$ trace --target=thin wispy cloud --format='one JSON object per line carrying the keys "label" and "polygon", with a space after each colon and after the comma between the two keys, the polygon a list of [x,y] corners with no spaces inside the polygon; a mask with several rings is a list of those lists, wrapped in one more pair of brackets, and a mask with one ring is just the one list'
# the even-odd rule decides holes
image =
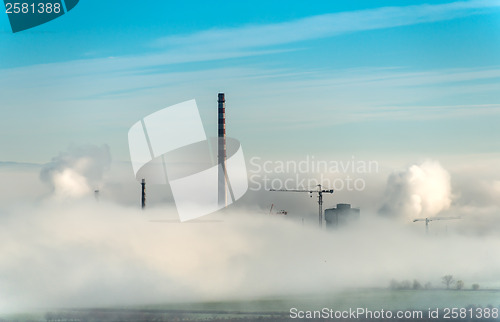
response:
{"label": "thin wispy cloud", "polygon": [[455,2],[446,4],[432,5],[427,4],[401,7],[390,7],[319,15],[286,22],[261,25],[249,25],[241,27],[221,29],[213,29],[186,35],[169,36],[157,40],[154,45],[167,47],[172,49],[179,48],[201,48],[223,49],[254,48],[288,44],[303,41],[330,37],[342,34],[361,31],[380,29],[449,20],[472,15],[487,13],[500,7],[500,0],[475,0],[473,1]]}
{"label": "thin wispy cloud", "polygon": [[[48,64],[51,68],[57,65],[60,73],[80,67],[84,74],[95,73],[119,72],[125,70],[133,70],[150,67],[195,62],[203,62],[261,55],[277,54],[293,50],[304,49],[296,47],[284,49],[275,46],[294,44],[303,41],[326,38],[348,33],[443,21],[472,15],[485,14],[500,9],[500,0],[475,0],[436,5],[419,5],[399,7],[386,7],[374,9],[326,14],[308,17],[296,20],[278,23],[258,25],[249,25],[238,27],[222,29],[211,29],[185,35],[176,35],[158,38],[152,45],[162,48],[161,53],[155,52],[145,52],[140,55],[108,57],[92,59],[84,59]],[[33,71],[31,66],[13,68],[17,70],[26,70],[29,74]],[[1,70],[10,70],[10,68],[5,68]]]}

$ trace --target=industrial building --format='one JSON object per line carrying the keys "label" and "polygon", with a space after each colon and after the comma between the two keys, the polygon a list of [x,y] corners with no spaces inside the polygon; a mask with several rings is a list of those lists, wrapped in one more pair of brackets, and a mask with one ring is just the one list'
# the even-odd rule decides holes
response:
{"label": "industrial building", "polygon": [[340,227],[346,225],[351,222],[359,220],[360,216],[360,208],[352,208],[350,204],[337,204],[337,208],[332,208],[326,209],[324,213],[326,225],[327,228],[335,228]]}

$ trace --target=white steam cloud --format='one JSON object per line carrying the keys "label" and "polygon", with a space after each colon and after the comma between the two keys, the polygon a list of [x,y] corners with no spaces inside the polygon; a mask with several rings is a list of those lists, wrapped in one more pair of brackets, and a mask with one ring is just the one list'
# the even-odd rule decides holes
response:
{"label": "white steam cloud", "polygon": [[46,183],[52,188],[56,198],[62,199],[69,198],[77,198],[82,197],[95,190],[103,178],[104,171],[110,167],[111,159],[110,151],[108,145],[101,146],[103,147],[91,146],[72,147],[68,151],[60,153],[59,156],[53,158],[51,162],[45,165],[42,169],[40,175],[41,180]]}
{"label": "white steam cloud", "polygon": [[450,207],[452,198],[450,176],[448,172],[436,161],[426,161],[419,165],[413,165],[404,171],[392,173],[388,179],[385,195],[385,201],[379,212],[384,215],[409,219],[419,217],[426,217],[433,216]]}

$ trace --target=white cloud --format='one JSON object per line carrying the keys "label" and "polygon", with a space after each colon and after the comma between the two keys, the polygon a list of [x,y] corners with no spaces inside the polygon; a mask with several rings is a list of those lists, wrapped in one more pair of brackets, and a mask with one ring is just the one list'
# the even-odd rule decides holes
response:
{"label": "white cloud", "polygon": [[341,34],[360,31],[387,28],[454,19],[460,17],[487,12],[493,8],[500,6],[500,2],[492,0],[473,0],[475,1],[455,2],[446,4],[432,5],[427,4],[401,7],[386,7],[374,9],[318,15],[287,22],[262,25],[251,25],[233,28],[208,30],[188,35],[164,37],[156,41],[155,45],[170,48],[201,48],[219,51],[223,51],[247,48],[253,48],[287,44],[308,40],[330,37]]}

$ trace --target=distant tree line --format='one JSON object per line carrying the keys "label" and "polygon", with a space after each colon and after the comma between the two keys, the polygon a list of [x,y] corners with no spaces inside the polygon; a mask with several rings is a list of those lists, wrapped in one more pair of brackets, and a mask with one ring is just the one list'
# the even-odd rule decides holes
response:
{"label": "distant tree line", "polygon": [[[419,290],[424,289],[428,290],[433,288],[430,282],[425,283],[424,285],[419,281],[415,278],[412,283],[410,280],[404,280],[400,281],[392,279],[389,284],[389,288],[393,290]],[[460,290],[464,289],[465,285],[464,280],[457,280],[451,275],[446,275],[441,278],[442,285],[443,284],[447,290],[451,289]],[[470,289],[476,291],[480,288],[479,284],[475,283],[471,285]]]}

